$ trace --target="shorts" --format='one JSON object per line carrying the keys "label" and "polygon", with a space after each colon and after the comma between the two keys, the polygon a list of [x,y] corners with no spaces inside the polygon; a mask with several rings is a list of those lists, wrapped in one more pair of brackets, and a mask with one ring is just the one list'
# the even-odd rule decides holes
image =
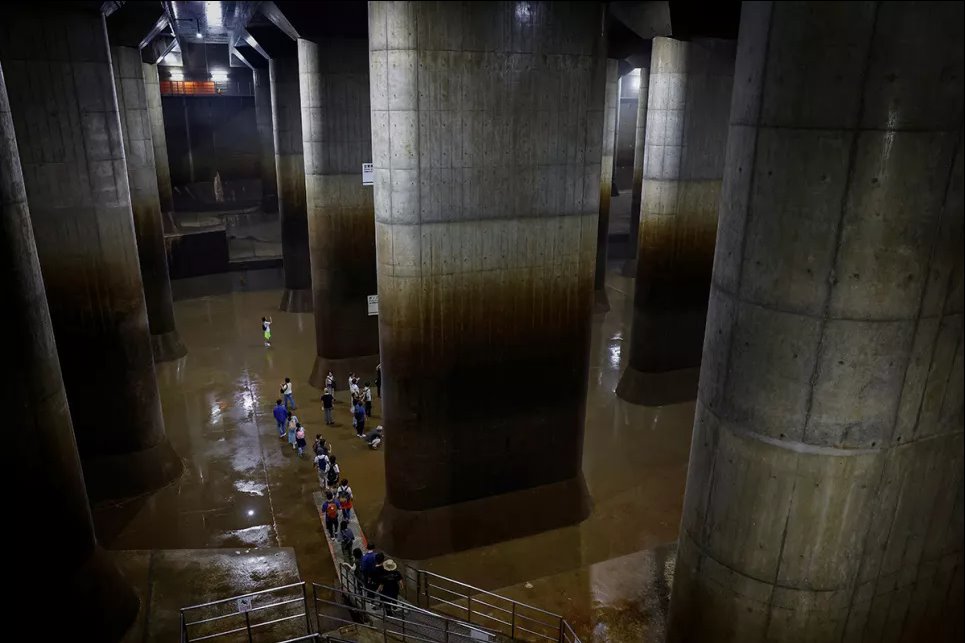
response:
{"label": "shorts", "polygon": [[269,331],[264,331],[264,337],[266,341],[271,339],[271,332]]}

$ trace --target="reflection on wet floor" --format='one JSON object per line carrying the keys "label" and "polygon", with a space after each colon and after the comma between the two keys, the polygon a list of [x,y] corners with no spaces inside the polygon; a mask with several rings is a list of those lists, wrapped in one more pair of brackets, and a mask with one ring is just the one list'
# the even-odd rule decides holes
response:
{"label": "reflection on wet floor", "polygon": [[[318,432],[332,443],[344,476],[349,478],[356,495],[355,507],[365,531],[371,531],[384,497],[383,451],[370,451],[353,433],[344,386],[337,392],[336,427],[324,426],[318,392],[306,383],[314,358],[314,328],[312,315],[277,312],[279,289],[255,290],[251,284],[265,276],[233,273],[214,286],[193,285],[205,296],[181,299],[175,305],[179,331],[190,352],[183,360],[158,365],[159,383],[168,437],[185,462],[185,473],[177,483],[149,497],[123,505],[98,508],[95,513],[100,537],[110,549],[141,549],[231,547],[293,547],[303,579],[331,583],[335,574],[312,498],[318,482],[309,456],[299,460],[286,441],[278,438],[271,410],[284,376],[293,378],[299,418],[306,428],[309,444]],[[632,281],[611,272],[607,282],[612,311],[594,318],[584,451],[584,474],[594,503],[590,517],[578,525],[418,562],[418,566],[491,590],[570,572],[579,584],[593,575],[576,573],[595,564],[675,541],[679,522],[694,408],[693,402],[657,408],[634,407],[613,394],[625,361],[632,308]],[[260,318],[265,314],[274,317],[272,347],[265,350],[260,333]],[[572,593],[593,602],[593,590]],[[376,398],[373,419],[378,424],[381,408]],[[540,596],[528,596],[528,601],[541,606]],[[391,427],[387,427],[387,445],[391,449]],[[337,373],[339,386],[347,374]],[[583,624],[592,630],[591,616]]]}

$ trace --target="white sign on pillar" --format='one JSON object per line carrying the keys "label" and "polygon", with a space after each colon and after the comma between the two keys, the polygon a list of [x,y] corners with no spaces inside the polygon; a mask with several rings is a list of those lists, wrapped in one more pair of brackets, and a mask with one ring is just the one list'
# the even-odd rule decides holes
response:
{"label": "white sign on pillar", "polygon": [[362,163],[362,186],[370,186],[374,185],[374,172],[373,163]]}
{"label": "white sign on pillar", "polygon": [[375,316],[379,314],[378,311],[379,299],[378,295],[367,295],[367,300],[368,316]]}

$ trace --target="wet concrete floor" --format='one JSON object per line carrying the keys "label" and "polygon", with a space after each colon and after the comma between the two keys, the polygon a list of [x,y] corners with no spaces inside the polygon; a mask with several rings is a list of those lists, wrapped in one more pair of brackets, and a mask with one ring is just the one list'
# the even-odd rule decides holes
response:
{"label": "wet concrete floor", "polygon": [[[220,277],[218,288],[182,288],[175,309],[179,331],[190,352],[183,360],[157,365],[167,435],[185,462],[185,473],[177,483],[143,500],[95,509],[95,518],[102,543],[114,550],[293,547],[302,579],[328,583],[336,578],[311,494],[318,488],[310,457],[298,458],[286,441],[278,438],[271,412],[283,377],[292,377],[299,416],[311,441],[318,432],[332,443],[344,476],[351,481],[362,526],[369,532],[384,500],[384,451],[371,451],[354,435],[346,401],[346,373],[339,373],[335,427],[324,426],[318,392],[306,383],[314,358],[314,331],[312,315],[278,312],[280,288],[258,289],[276,280],[237,274]],[[607,288],[612,311],[595,317],[592,340],[583,468],[594,506],[590,517],[579,525],[422,561],[417,565],[486,589],[497,589],[564,574],[572,596],[587,605],[569,605],[584,635],[591,635],[608,604],[619,613],[642,613],[629,592],[595,590],[601,574],[611,577],[608,587],[625,587],[641,577],[639,570],[617,564],[595,569],[596,564],[675,541],[681,510],[694,408],[693,402],[661,407],[638,407],[618,399],[614,391],[627,358],[632,307],[632,281],[610,271]],[[274,317],[272,348],[264,348],[260,331],[261,315]],[[538,607],[542,600],[538,592],[526,598]],[[558,608],[550,591],[545,608]],[[373,425],[382,413],[376,398]],[[612,633],[599,640],[622,640]]]}

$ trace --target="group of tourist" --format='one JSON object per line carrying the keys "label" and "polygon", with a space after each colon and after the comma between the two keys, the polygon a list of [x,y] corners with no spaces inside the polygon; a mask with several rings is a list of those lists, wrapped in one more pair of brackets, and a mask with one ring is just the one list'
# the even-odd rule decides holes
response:
{"label": "group of tourist", "polygon": [[369,542],[365,553],[359,548],[353,548],[350,566],[359,586],[363,589],[366,598],[372,601],[379,600],[387,616],[392,616],[398,604],[399,593],[404,579],[395,561],[387,558],[383,552],[378,551],[374,543]]}

